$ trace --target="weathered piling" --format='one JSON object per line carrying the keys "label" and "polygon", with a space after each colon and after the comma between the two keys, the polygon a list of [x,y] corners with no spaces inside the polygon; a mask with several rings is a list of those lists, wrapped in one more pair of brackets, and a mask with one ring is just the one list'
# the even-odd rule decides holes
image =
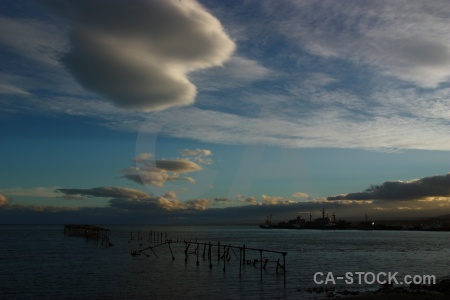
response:
{"label": "weathered piling", "polygon": [[260,252],[260,279],[262,283],[263,280],[263,275],[262,260],[262,250],[258,251]]}
{"label": "weathered piling", "polygon": [[218,247],[217,245],[218,251],[218,261],[220,261],[220,242],[218,242]]}
{"label": "weathered piling", "polygon": [[202,258],[205,258],[206,245],[206,241],[204,244]]}
{"label": "weathered piling", "polygon": [[[230,251],[232,251],[239,260],[239,276],[242,277],[242,267],[246,265],[252,265],[256,268],[259,268],[260,277],[260,281],[263,282],[263,277],[264,271],[267,271],[267,266],[270,261],[276,262],[276,269],[275,274],[283,273],[283,278],[284,286],[286,286],[286,252],[247,247],[244,245],[241,247],[232,246],[230,243],[228,246],[219,242],[215,245],[210,242],[208,244],[208,258],[205,260],[205,255],[207,243],[203,242],[187,240],[180,241],[176,240],[177,241],[167,240],[156,245],[147,247],[143,249],[134,251],[131,254],[135,256],[147,250],[151,250],[157,259],[158,257],[154,249],[160,246],[167,244],[172,257],[172,262],[176,259],[171,244],[178,243],[184,243],[184,250],[185,262],[187,265],[189,254],[196,254],[196,265],[199,266],[200,262],[199,258],[200,254],[200,247],[203,246],[203,261],[208,261],[210,270],[213,267],[212,262],[212,247],[217,247],[218,266],[220,264],[220,260],[223,260],[223,272],[226,272],[227,267],[227,263],[229,263],[232,257]],[[283,264],[280,263],[280,257],[278,260],[269,260],[267,257],[263,259],[263,253],[276,254],[282,255],[283,259]],[[259,252],[259,258],[246,260],[246,252],[251,251]],[[195,249],[190,252],[188,251],[192,244]],[[234,249],[239,249],[239,257],[236,253]]]}
{"label": "weathered piling", "polygon": [[175,257],[174,257],[172,249],[169,240],[167,243],[169,247],[170,252],[172,257],[172,261],[176,260],[175,259]]}

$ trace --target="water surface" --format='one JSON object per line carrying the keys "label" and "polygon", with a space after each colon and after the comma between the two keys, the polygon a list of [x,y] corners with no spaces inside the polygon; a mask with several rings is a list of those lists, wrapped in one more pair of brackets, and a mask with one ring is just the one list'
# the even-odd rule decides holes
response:
{"label": "water surface", "polygon": [[[114,247],[104,247],[86,241],[82,238],[63,236],[63,225],[0,225],[0,294],[2,298],[27,299],[32,298],[63,299],[127,299],[131,298],[174,299],[188,298],[219,299],[255,298],[260,299],[295,299],[316,296],[306,292],[308,288],[317,287],[312,276],[317,272],[333,272],[337,277],[349,272],[399,272],[399,276],[422,274],[435,275],[439,278],[447,276],[450,263],[450,232],[396,231],[339,231],[263,229],[256,227],[229,227],[187,226],[183,227],[161,226],[104,226],[111,229],[110,237]],[[223,269],[223,260],[217,259],[217,247],[212,247],[212,269],[207,257],[202,258],[203,250],[200,246],[198,267],[196,254],[190,254],[185,263],[184,243],[171,244],[175,258],[173,262],[167,245],[155,248],[158,258],[149,250],[146,255],[132,257],[130,251],[154,245],[154,237],[150,238],[150,232],[162,232],[175,241],[194,240],[224,245],[242,246],[287,252],[286,259],[286,288],[282,273],[276,274],[276,260],[283,257],[278,254],[262,253],[269,260],[260,282],[260,264],[239,266],[239,248],[230,253],[230,260],[225,263],[225,273]],[[338,281],[336,286],[327,286],[336,289],[352,289],[379,288],[375,286],[346,285]],[[246,250],[246,259],[259,259],[259,252]],[[196,245],[191,245],[188,252],[195,250]],[[137,240],[138,231],[141,239]]]}

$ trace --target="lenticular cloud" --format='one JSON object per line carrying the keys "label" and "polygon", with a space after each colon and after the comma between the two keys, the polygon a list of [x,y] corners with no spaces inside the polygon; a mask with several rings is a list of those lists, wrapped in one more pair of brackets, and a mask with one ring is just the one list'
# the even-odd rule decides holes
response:
{"label": "lenticular cloud", "polygon": [[50,2],[61,14],[69,19],[71,25],[70,38],[70,50],[60,60],[82,86],[108,99],[118,106],[131,109],[146,111],[162,110],[171,107],[193,104],[196,94],[196,87],[187,79],[187,74],[192,71],[220,65],[229,58],[235,49],[235,45],[225,32],[219,21],[195,1],[155,1],[135,0],[131,2],[119,0],[111,1],[100,1],[76,0],[67,2]]}

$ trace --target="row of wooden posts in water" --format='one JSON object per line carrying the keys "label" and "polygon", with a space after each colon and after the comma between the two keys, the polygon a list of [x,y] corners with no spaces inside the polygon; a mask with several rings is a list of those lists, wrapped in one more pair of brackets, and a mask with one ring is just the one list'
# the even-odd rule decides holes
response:
{"label": "row of wooden posts in water", "polygon": [[100,242],[102,246],[108,247],[113,245],[110,240],[109,235],[110,230],[106,228],[99,227],[92,225],[84,225],[74,224],[70,225],[64,225],[64,235],[69,236],[85,237],[86,242],[98,243]]}
{"label": "row of wooden posts in water", "polygon": [[[203,260],[208,260],[210,269],[212,269],[213,254],[217,253],[217,262],[223,261],[223,272],[226,272],[226,263],[231,260],[232,254],[239,259],[239,276],[241,276],[243,267],[248,266],[259,267],[260,271],[260,281],[263,282],[263,272],[266,268],[269,262],[269,258],[262,259],[264,253],[276,254],[280,255],[276,261],[276,265],[275,274],[282,273],[285,287],[286,285],[286,258],[287,252],[262,249],[243,246],[233,246],[230,244],[226,244],[206,242],[200,242],[197,240],[178,240],[168,239],[168,234],[157,231],[151,231],[148,235],[147,241],[152,245],[139,250],[132,250],[131,256],[138,256],[142,254],[148,257],[150,256],[145,252],[149,250],[154,254],[156,258],[160,258],[154,250],[166,245],[171,254],[172,262],[176,259],[171,245],[176,244],[184,244],[184,255],[185,263],[187,263],[189,254],[196,254],[196,265],[200,266],[200,253],[201,251]],[[63,233],[67,236],[71,236],[84,237],[87,242],[99,243],[103,246],[112,246],[109,236],[110,230],[92,225],[65,225]],[[143,244],[143,237],[139,231],[135,237],[131,231],[129,243],[134,240],[140,242],[141,247]],[[259,253],[259,258],[247,259],[248,253]],[[192,246],[196,248],[190,252],[189,249]],[[239,251],[239,256],[236,252]],[[282,262],[279,261],[282,257]]]}
{"label": "row of wooden posts in water", "polygon": [[[208,260],[210,270],[212,267],[213,248],[216,248],[217,260],[219,263],[223,259],[223,271],[226,272],[226,262],[231,260],[231,253],[233,253],[236,258],[239,258],[239,276],[242,276],[242,268],[249,265],[260,268],[260,281],[263,282],[263,272],[269,262],[268,258],[263,259],[263,253],[268,253],[281,255],[276,261],[276,274],[282,273],[283,277],[284,285],[286,285],[286,258],[287,252],[262,249],[243,246],[235,246],[219,243],[203,242],[188,240],[178,240],[168,239],[168,234],[156,231],[151,231],[148,236],[148,241],[155,244],[142,249],[130,251],[132,256],[138,256],[142,254],[148,257],[151,256],[144,251],[150,250],[156,258],[159,258],[154,249],[167,245],[166,249],[170,251],[173,262],[175,259],[174,252],[171,246],[173,244],[184,244],[184,255],[185,263],[187,263],[189,254],[196,254],[196,264],[198,267],[200,263],[199,258],[202,251],[202,258]],[[249,251],[253,253],[255,252],[259,253],[259,258],[253,259],[245,259]],[[143,238],[138,231],[136,241],[142,241]],[[129,242],[135,239],[132,232]],[[188,252],[191,246],[195,247],[194,251]],[[239,251],[239,255],[240,256],[235,252]],[[282,258],[282,262],[280,262],[280,258]]]}
{"label": "row of wooden posts in water", "polygon": [[[151,243],[163,243],[163,241],[167,240],[169,234],[158,231],[150,231],[148,235],[148,242]],[[136,236],[133,235],[133,232],[130,232],[130,236],[129,243],[134,240],[139,241],[140,241],[142,245],[143,237],[140,233],[140,231],[138,231]]]}

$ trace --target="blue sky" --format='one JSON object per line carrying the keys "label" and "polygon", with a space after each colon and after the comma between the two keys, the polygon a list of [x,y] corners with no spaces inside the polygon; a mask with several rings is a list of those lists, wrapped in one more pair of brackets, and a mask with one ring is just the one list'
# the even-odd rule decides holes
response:
{"label": "blue sky", "polygon": [[259,223],[271,212],[280,221],[298,215],[318,215],[321,208],[347,219],[362,219],[366,213],[377,219],[430,217],[450,213],[450,8],[445,1],[263,1],[33,1],[4,1],[0,2],[0,148],[0,223],[44,223],[71,222],[113,223]]}

